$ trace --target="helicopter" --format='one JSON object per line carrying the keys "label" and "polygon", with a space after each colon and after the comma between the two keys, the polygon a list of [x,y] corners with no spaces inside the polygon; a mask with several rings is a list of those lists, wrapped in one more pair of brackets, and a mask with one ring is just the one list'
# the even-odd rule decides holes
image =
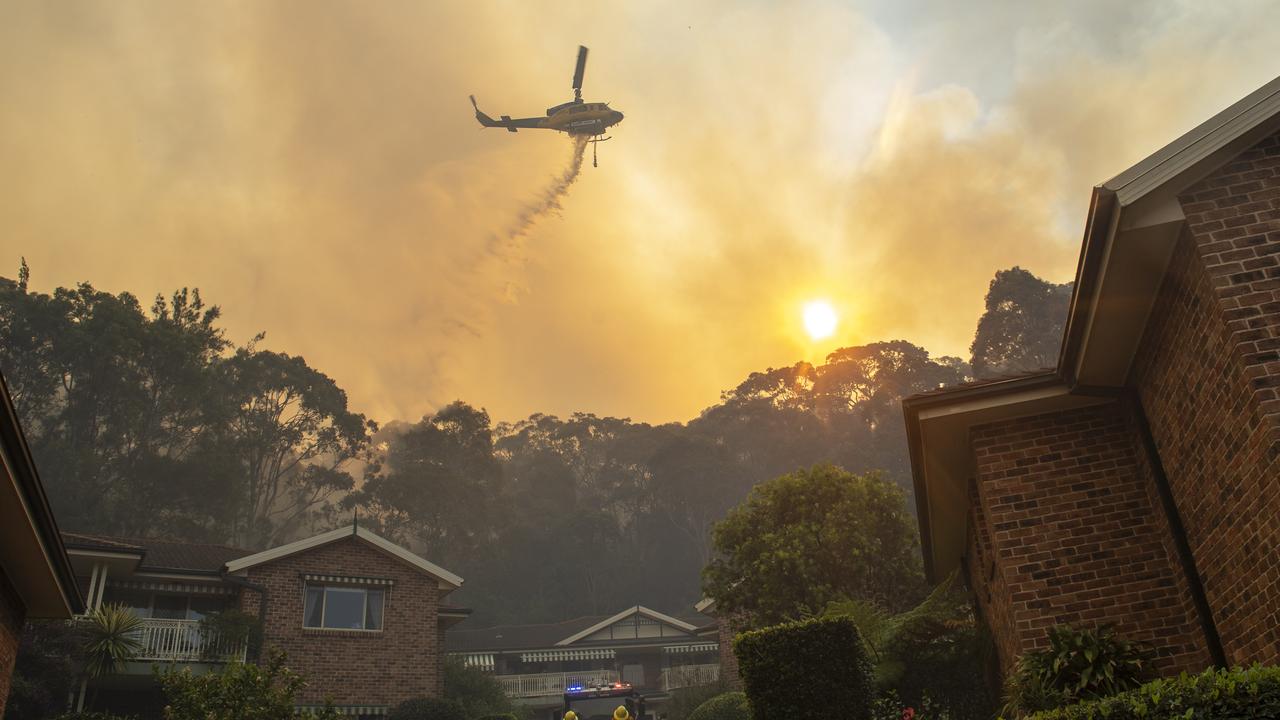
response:
{"label": "helicopter", "polygon": [[513,118],[504,114],[497,121],[480,110],[474,95],[469,96],[478,120],[483,127],[502,127],[513,133],[521,129],[547,129],[564,132],[571,136],[587,136],[593,147],[593,166],[597,166],[596,155],[596,145],[612,137],[600,137],[612,126],[620,122],[624,116],[621,112],[611,109],[607,103],[583,102],[581,90],[588,52],[588,47],[579,46],[572,86],[574,99],[547,109],[545,117]]}

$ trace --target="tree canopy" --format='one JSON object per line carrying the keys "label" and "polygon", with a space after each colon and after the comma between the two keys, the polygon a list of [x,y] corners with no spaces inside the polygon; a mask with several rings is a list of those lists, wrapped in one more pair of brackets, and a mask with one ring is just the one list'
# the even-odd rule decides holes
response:
{"label": "tree canopy", "polygon": [[[762,482],[823,462],[859,475],[878,470],[881,483],[909,498],[912,490],[900,400],[907,395],[965,381],[973,373],[959,357],[938,357],[903,339],[838,348],[821,360],[752,372],[689,422],[655,425],[588,413],[536,414],[514,422],[496,422],[482,409],[457,400],[414,422],[393,421],[381,429],[351,409],[341,385],[299,357],[263,348],[261,336],[240,344],[226,337],[218,306],[207,305],[198,291],[182,289],[145,306],[129,293],[103,293],[87,283],[46,293],[33,291],[24,265],[15,281],[0,278],[0,360],[60,523],[66,530],[230,543],[254,550],[332,527],[357,511],[368,525],[468,579],[455,600],[475,607],[472,623],[554,621],[642,604],[678,614],[700,599],[700,570],[716,556],[710,529]],[[987,320],[983,332],[997,338],[982,347],[1016,347],[1023,324]],[[1028,315],[1034,294],[989,297],[998,317]],[[997,275],[993,291],[1010,285],[1053,287],[1016,268]],[[1006,362],[989,352],[974,357],[986,368]]]}
{"label": "tree canopy", "polygon": [[744,617],[750,626],[763,626],[819,613],[830,603],[852,599],[869,601],[892,610],[908,609],[919,597],[923,582],[916,529],[901,490],[876,472],[854,475],[831,465],[820,465],[781,476],[756,486],[745,501],[715,527],[713,535],[717,555],[703,573],[705,595],[714,599],[720,612]]}
{"label": "tree canopy", "polygon": [[976,377],[985,378],[1018,372],[1054,367],[1057,361],[1073,284],[1055,284],[1047,282],[1018,266],[998,272],[991,282],[985,303],[985,312],[980,318],[971,348],[971,366]]}

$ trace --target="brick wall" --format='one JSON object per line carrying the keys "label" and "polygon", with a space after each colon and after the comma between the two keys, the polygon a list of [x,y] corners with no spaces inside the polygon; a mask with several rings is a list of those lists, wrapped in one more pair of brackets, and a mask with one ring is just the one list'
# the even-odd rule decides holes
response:
{"label": "brick wall", "polygon": [[[990,628],[1013,628],[1010,598],[1001,565],[996,560],[991,548],[990,530],[978,491],[976,479],[971,478],[969,484],[969,511],[967,527],[968,539],[966,554],[964,559],[968,584],[974,595],[982,617]],[[998,632],[993,635],[1001,669],[1008,669],[1021,652],[1015,634]]]}
{"label": "brick wall", "polygon": [[0,567],[0,717],[4,716],[5,705],[10,691],[12,673],[19,645],[25,617],[25,607],[12,587],[3,569]]}
{"label": "brick wall", "polygon": [[979,505],[990,536],[990,552],[1005,591],[993,590],[991,596],[1008,598],[1007,620],[989,618],[1005,670],[1020,653],[1047,646],[1046,630],[1055,624],[1098,625],[1111,622],[1123,636],[1156,646],[1158,671],[1198,670],[1205,650],[1196,617],[1188,612],[1179,590],[1180,570],[1160,537],[1159,506],[1153,503],[1134,428],[1119,402],[1104,405],[977,426],[971,432]]}
{"label": "brick wall", "polygon": [[717,621],[721,680],[732,690],[742,690],[742,685],[737,658],[732,646],[734,638],[741,630],[739,624],[734,622],[732,618],[717,617]]}
{"label": "brick wall", "polygon": [[[392,706],[411,697],[437,696],[440,690],[437,606],[439,593],[437,580],[353,537],[335,542],[248,570],[248,580],[268,587],[268,607],[264,625],[264,647],[277,647],[288,652],[288,667],[307,676],[310,685],[298,696],[301,704],[322,703],[327,696],[339,705],[363,704]],[[376,632],[303,628],[304,573],[373,577],[394,580],[394,586],[386,595],[382,631]],[[246,591],[241,594],[241,610],[258,613],[259,593]]]}
{"label": "brick wall", "polygon": [[1229,663],[1280,662],[1280,530],[1280,322],[1280,135],[1272,136],[1192,188],[1180,198],[1189,225],[1176,250],[1135,363],[1133,383],[1138,390],[1175,497]]}

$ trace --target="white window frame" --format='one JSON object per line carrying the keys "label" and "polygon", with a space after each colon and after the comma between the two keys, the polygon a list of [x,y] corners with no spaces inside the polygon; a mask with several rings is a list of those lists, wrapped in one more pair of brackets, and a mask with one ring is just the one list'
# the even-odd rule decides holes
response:
{"label": "white window frame", "polygon": [[[337,632],[381,633],[385,627],[386,623],[385,610],[386,612],[387,587],[372,587],[305,581],[303,588],[303,611],[302,626],[304,630]],[[368,616],[368,594],[372,591],[379,591],[382,596],[382,607],[380,615],[381,622],[380,627],[375,629],[363,628],[342,628],[325,626],[325,622],[328,602],[325,596],[329,588],[355,590],[362,591],[363,596],[362,613],[362,623],[367,622]],[[306,600],[308,591],[312,588],[319,588],[321,592],[321,626],[307,626]]]}

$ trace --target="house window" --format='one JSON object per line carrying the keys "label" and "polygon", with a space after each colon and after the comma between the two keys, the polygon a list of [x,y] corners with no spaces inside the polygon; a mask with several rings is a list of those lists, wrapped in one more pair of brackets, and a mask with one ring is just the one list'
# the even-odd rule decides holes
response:
{"label": "house window", "polygon": [[307,584],[306,589],[304,615],[304,626],[310,628],[357,630],[381,630],[385,590],[359,587]]}

